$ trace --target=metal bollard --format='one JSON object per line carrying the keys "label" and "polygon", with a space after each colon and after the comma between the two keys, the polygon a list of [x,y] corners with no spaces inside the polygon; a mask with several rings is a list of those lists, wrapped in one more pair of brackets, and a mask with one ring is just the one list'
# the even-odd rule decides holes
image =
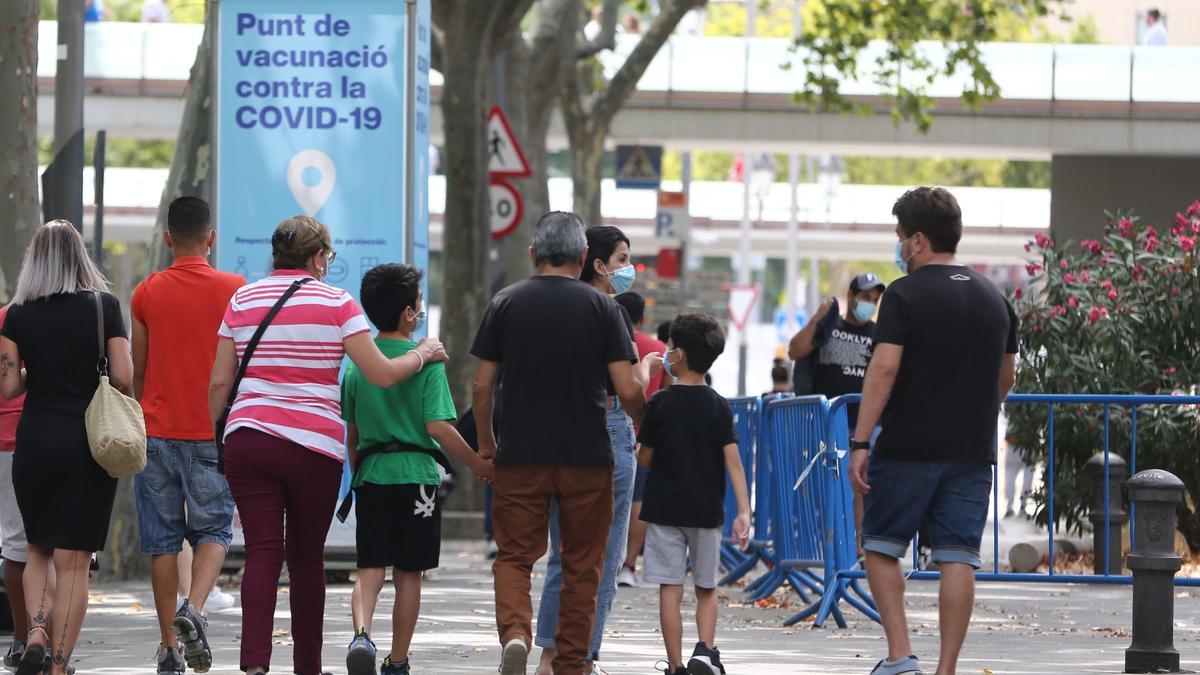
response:
{"label": "metal bollard", "polygon": [[1108,507],[1108,527],[1106,532],[1105,523],[1104,473],[1105,469],[1104,453],[1100,452],[1090,458],[1086,465],[1092,483],[1092,495],[1089,519],[1093,527],[1094,574],[1102,575],[1106,574],[1105,559],[1105,549],[1107,541],[1108,559],[1108,574],[1122,574],[1124,564],[1122,531],[1129,518],[1122,497],[1122,487],[1128,475],[1127,463],[1120,456],[1110,452],[1108,458],[1109,482]]}
{"label": "metal bollard", "polygon": [[1148,470],[1139,473],[1128,482],[1129,497],[1135,506],[1136,526],[1132,550],[1127,563],[1133,574],[1133,620],[1132,643],[1125,653],[1125,673],[1180,672],[1180,656],[1173,644],[1174,575],[1181,567],[1181,557],[1175,552],[1176,508],[1183,498],[1184,484],[1178,477],[1166,471]]}

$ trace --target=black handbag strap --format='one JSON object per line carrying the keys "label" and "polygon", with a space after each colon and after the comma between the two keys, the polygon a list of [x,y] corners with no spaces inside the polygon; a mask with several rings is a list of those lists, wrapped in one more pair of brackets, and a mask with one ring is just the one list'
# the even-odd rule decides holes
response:
{"label": "black handbag strap", "polygon": [[267,328],[282,308],[288,299],[300,289],[302,285],[314,280],[310,278],[303,278],[295,281],[288,287],[266,315],[247,344],[236,375],[225,405],[225,416],[227,417],[233,406],[241,383],[246,373],[251,358]]}
{"label": "black handbag strap", "polygon": [[108,376],[108,362],[106,354],[106,346],[104,338],[104,320],[101,294],[98,290],[93,293],[96,308],[98,344],[99,350],[98,354],[97,369],[100,376]]}

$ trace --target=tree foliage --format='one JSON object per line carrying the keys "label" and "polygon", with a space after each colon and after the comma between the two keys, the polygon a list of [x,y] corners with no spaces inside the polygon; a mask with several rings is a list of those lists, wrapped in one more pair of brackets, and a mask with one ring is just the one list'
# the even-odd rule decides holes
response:
{"label": "tree foliage", "polygon": [[[1109,218],[1103,239],[1063,245],[1042,234],[1029,248],[1038,256],[1026,269],[1032,276],[1030,291],[1016,293],[1015,304],[1021,322],[1020,355],[1016,391],[1029,393],[1128,394],[1194,394],[1200,381],[1200,368],[1193,356],[1200,352],[1200,268],[1195,247],[1200,236],[1200,201],[1194,203],[1162,233],[1120,213]],[[1090,490],[1083,464],[1105,446],[1105,407],[1094,405],[1057,405],[1052,439],[1046,406],[1009,405],[1009,436],[1030,462],[1047,462],[1049,445],[1055,447],[1055,514],[1074,527],[1085,521]],[[1200,409],[1191,405],[1143,406],[1138,409],[1136,469],[1161,468],[1177,474],[1186,484],[1189,498],[1180,507],[1179,526],[1193,552],[1200,551],[1200,459],[1193,450],[1200,445]],[[1109,408],[1108,437],[1110,449],[1132,463],[1133,414],[1129,407]],[[1046,522],[1047,487],[1043,487],[1034,497],[1042,506],[1039,517]]]}
{"label": "tree foliage", "polygon": [[[999,28],[1014,16],[1031,23],[1043,20],[1061,0],[907,0],[901,3],[884,0],[825,0],[812,4],[814,10],[807,16],[803,32],[794,42],[801,50],[805,80],[795,98],[814,109],[826,111],[862,112],[864,107],[841,93],[840,82],[859,79],[864,72],[893,97],[891,112],[895,121],[910,120],[923,132],[933,123],[929,111],[934,101],[927,93],[930,84],[943,77],[966,74],[966,83],[961,93],[964,105],[973,108],[999,95],[999,88],[982,57],[981,44],[1000,39]],[[921,44],[925,39],[942,43],[945,53],[932,53]]]}

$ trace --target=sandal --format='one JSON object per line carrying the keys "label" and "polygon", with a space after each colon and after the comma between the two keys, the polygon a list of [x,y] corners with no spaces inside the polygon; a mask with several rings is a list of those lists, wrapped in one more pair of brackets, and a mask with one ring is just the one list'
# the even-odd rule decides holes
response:
{"label": "sandal", "polygon": [[[42,675],[47,652],[47,646],[50,641],[50,637],[44,626],[35,626],[30,629],[27,639],[25,651],[17,665],[16,675]],[[31,639],[35,631],[40,632],[45,640],[45,644],[33,644]]]}

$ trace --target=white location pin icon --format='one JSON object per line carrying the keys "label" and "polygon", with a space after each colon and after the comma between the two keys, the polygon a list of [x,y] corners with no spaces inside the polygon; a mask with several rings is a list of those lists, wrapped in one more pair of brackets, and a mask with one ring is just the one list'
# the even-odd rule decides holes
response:
{"label": "white location pin icon", "polygon": [[[289,161],[287,172],[288,185],[296,201],[307,216],[314,217],[330,196],[336,182],[336,168],[331,158],[321,150],[307,149],[299,152]],[[305,182],[305,174],[310,168],[319,173],[319,178],[315,184],[310,186]]]}

